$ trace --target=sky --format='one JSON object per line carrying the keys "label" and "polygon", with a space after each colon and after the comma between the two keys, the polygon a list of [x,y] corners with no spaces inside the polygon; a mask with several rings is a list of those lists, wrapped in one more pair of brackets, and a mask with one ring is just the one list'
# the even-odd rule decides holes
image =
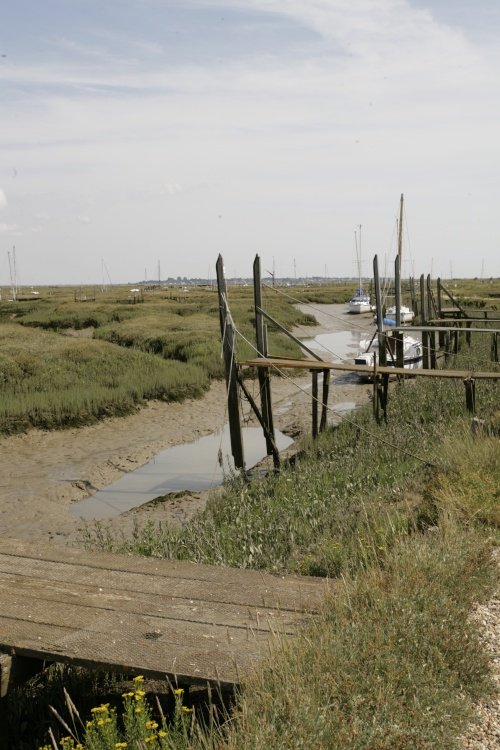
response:
{"label": "sky", "polygon": [[19,285],[131,283],[161,277],[214,277],[216,257],[222,252],[227,276],[251,277],[254,254],[279,276],[357,276],[356,243],[361,249],[361,274],[370,277],[375,253],[384,272],[391,274],[397,249],[396,228],[400,197],[404,193],[403,274],[442,277],[500,277],[499,207],[500,203],[500,2],[492,0],[278,0],[3,0],[0,30],[0,287],[10,285],[9,257],[15,249]]}

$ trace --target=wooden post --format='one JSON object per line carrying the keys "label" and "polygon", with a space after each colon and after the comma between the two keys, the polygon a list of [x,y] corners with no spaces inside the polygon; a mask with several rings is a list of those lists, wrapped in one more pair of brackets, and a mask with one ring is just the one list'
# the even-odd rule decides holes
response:
{"label": "wooden post", "polygon": [[464,379],[463,383],[464,382],[466,394],[466,407],[469,412],[474,413],[475,409],[475,379],[471,377]]}
{"label": "wooden post", "polygon": [[416,314],[417,314],[418,308],[418,304],[416,299],[415,284],[415,280],[412,276],[409,281],[410,288],[411,308],[414,312]]}
{"label": "wooden post", "polygon": [[420,325],[425,326],[426,324],[426,316],[425,293],[425,279],[423,273],[420,277]]}
{"label": "wooden post", "polygon": [[383,408],[384,420],[387,424],[387,416],[388,394],[389,380],[389,376],[386,372],[383,376],[383,392],[382,390],[383,398]]}
{"label": "wooden post", "polygon": [[[423,273],[420,277],[420,322],[422,326],[427,326],[426,315],[425,290],[425,281]],[[422,348],[423,360],[422,365],[423,369],[429,369],[429,340],[427,331],[422,331]]]}
{"label": "wooden post", "polygon": [[[265,423],[267,432],[266,437],[266,445],[267,455],[273,454],[275,464],[276,466],[276,459],[274,450],[275,444],[275,438],[272,407],[270,376],[268,368],[258,368],[258,375],[261,398],[261,406],[262,416]],[[264,319],[261,312],[262,306],[262,293],[260,256],[256,254],[253,266],[254,288],[255,321],[256,331],[256,346],[260,357],[267,357],[268,353],[266,330],[265,331]]]}
{"label": "wooden post", "polygon": [[[400,255],[398,254],[395,260],[395,293],[396,315],[396,326],[398,330],[401,325],[401,280]],[[396,334],[396,365],[399,369],[404,367],[404,351],[403,334],[399,329]]]}
{"label": "wooden post", "polygon": [[327,425],[328,399],[329,394],[330,378],[330,370],[326,368],[323,372],[323,383],[322,406],[321,417],[319,430],[321,432],[325,430]]}
{"label": "wooden post", "polygon": [[231,448],[236,469],[245,470],[244,453],[239,408],[239,394],[237,376],[237,365],[235,357],[235,343],[234,332],[227,299],[227,294],[222,257],[219,253],[216,265],[219,305],[220,327],[225,368]]}
{"label": "wooden post", "polygon": [[312,370],[312,435],[313,439],[316,439],[318,435],[318,370]]}
{"label": "wooden post", "polygon": [[495,332],[491,334],[491,358],[493,362],[497,362],[499,361],[498,352],[498,334],[499,333]]}
{"label": "wooden post", "polygon": [[379,363],[381,366],[385,366],[387,361],[386,356],[386,339],[384,329],[382,310],[382,303],[380,281],[378,267],[378,256],[375,254],[373,262],[376,304],[376,314],[378,335]]}
{"label": "wooden post", "polygon": [[237,376],[239,385],[248,401],[256,416],[263,430],[265,438],[270,440],[272,447],[273,457],[273,461],[275,468],[279,468],[280,464],[280,457],[278,449],[274,441],[274,437],[269,434],[267,430],[267,426],[258,407],[246,386],[242,376],[241,371],[238,371]]}
{"label": "wooden post", "polygon": [[[437,298],[438,316],[441,321],[443,317],[442,308],[442,297],[441,280],[439,277],[437,280]],[[439,349],[442,350],[447,348],[446,337],[446,332],[440,330],[439,335]]]}
{"label": "wooden post", "polygon": [[[430,369],[436,369],[436,336],[435,332],[429,332],[427,338],[427,342],[429,355],[428,357]],[[433,312],[432,283],[430,273],[427,277],[427,310],[426,317],[428,322],[432,320],[433,316]]]}
{"label": "wooden post", "polygon": [[472,325],[473,324],[469,321],[465,324],[466,330],[466,343],[470,348],[471,344],[471,333],[470,329]]}
{"label": "wooden post", "polygon": [[451,332],[447,331],[445,332],[444,333],[444,344],[445,360],[445,364],[448,363],[450,355],[451,355]]}

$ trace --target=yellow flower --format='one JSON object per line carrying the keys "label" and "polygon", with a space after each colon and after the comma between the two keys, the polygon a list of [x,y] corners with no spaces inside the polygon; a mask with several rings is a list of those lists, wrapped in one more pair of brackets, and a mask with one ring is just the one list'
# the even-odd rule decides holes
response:
{"label": "yellow flower", "polygon": [[183,713],[192,713],[193,711],[193,709],[183,705],[181,709]]}
{"label": "yellow flower", "polygon": [[139,714],[143,712],[143,708],[141,707],[136,707],[134,710],[135,714]]}
{"label": "yellow flower", "polygon": [[158,723],[154,721],[150,720],[151,721],[146,722],[145,726],[149,729],[157,729],[158,727]]}
{"label": "yellow flower", "polygon": [[137,690],[134,694],[134,696],[135,700],[139,701],[140,700],[145,696],[145,691],[141,690]]}
{"label": "yellow flower", "polygon": [[155,741],[156,739],[155,735],[153,735],[146,737],[144,740],[145,743],[148,744]]}
{"label": "yellow flower", "polygon": [[106,704],[102,704],[98,707],[95,707],[91,709],[91,713],[108,713],[109,703]]}
{"label": "yellow flower", "polygon": [[[163,730],[159,730],[158,733],[158,737],[162,738],[167,736],[167,732],[166,732]],[[48,749],[50,750],[50,748]]]}
{"label": "yellow flower", "polygon": [[127,742],[119,742],[115,743],[115,749],[118,750],[122,750],[128,747],[128,746]]}
{"label": "yellow flower", "polygon": [[174,695],[181,697],[184,693],[184,689],[180,688],[176,688],[178,689],[174,689]]}
{"label": "yellow flower", "polygon": [[140,683],[144,681],[144,677],[141,675],[137,675],[137,676],[133,678],[133,682],[138,683]]}
{"label": "yellow flower", "polygon": [[125,698],[130,698],[134,696],[134,692],[130,691],[131,692],[126,692],[122,694],[122,697]]}

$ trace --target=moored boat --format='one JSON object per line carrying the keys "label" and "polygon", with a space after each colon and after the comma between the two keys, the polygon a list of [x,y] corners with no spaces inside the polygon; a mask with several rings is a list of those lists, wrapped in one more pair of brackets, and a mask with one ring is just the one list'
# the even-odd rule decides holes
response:
{"label": "moored boat", "polygon": [[[408,306],[402,305],[400,308],[400,319],[401,323],[409,323],[414,320],[415,314]],[[392,321],[396,321],[396,307],[392,306],[387,309],[385,315],[386,318]]]}
{"label": "moored boat", "polygon": [[361,287],[356,290],[356,292],[349,302],[349,312],[354,314],[367,313],[372,311],[373,307],[371,303],[370,296],[364,292],[364,291]]}
{"label": "moored boat", "polygon": [[[422,345],[421,341],[407,333],[403,333],[403,367],[409,370],[421,368],[423,363],[423,358]],[[375,361],[379,362],[379,358],[378,335],[372,337],[360,342],[360,351],[354,359],[354,364],[374,367]],[[396,367],[396,337],[393,331],[386,331],[386,365],[390,367]],[[370,375],[364,373],[360,376],[365,379],[369,379]]]}

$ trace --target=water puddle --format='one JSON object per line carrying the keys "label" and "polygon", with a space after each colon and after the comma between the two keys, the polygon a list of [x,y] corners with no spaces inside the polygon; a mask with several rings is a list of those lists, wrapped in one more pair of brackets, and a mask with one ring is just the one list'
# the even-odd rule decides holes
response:
{"label": "water puddle", "polygon": [[[140,506],[166,494],[182,491],[204,491],[221,484],[224,478],[234,467],[231,455],[229,429],[227,425],[222,431],[200,438],[193,442],[172,447],[160,452],[147,464],[127,474],[112,484],[71,507],[72,516],[86,520],[112,518],[134,507]],[[261,428],[242,428],[246,467],[255,466],[266,454],[265,442]],[[292,444],[293,440],[277,430],[276,439],[278,450],[282,451]],[[219,448],[223,458],[224,469],[218,464]]]}
{"label": "water puddle", "polygon": [[327,333],[317,335],[314,339],[304,340],[304,344],[324,358],[334,361],[340,361],[353,358],[359,351],[361,340],[367,337],[369,331],[359,330],[338,331]]}

